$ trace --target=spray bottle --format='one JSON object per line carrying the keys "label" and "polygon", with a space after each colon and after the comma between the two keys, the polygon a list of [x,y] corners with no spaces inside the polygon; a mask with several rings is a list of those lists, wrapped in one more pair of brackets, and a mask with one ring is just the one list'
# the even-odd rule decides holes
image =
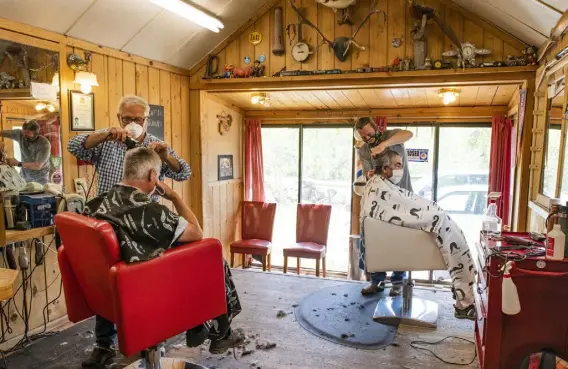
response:
{"label": "spray bottle", "polygon": [[498,192],[493,192],[488,195],[489,200],[489,204],[484,214],[482,222],[482,233],[487,236],[495,236],[499,237],[501,235],[502,227],[502,222],[501,218],[497,214],[497,207],[496,203],[502,193]]}

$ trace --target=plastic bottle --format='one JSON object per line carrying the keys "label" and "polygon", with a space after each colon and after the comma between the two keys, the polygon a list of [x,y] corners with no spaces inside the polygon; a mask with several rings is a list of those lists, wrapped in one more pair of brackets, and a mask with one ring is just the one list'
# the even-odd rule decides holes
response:
{"label": "plastic bottle", "polygon": [[490,193],[489,195],[490,203],[487,208],[484,214],[482,221],[482,233],[488,236],[500,236],[502,229],[502,222],[501,218],[497,214],[497,209],[496,200],[500,197],[501,193]]}
{"label": "plastic bottle", "polygon": [[560,224],[555,224],[552,231],[548,233],[547,237],[546,246],[546,258],[554,260],[562,260],[564,257],[564,249],[566,236],[562,231]]}

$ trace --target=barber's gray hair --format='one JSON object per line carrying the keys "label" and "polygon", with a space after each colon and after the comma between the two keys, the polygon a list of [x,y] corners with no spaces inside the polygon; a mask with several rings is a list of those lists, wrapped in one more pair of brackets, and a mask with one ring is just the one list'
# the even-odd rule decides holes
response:
{"label": "barber's gray hair", "polygon": [[39,123],[35,120],[30,120],[26,122],[25,122],[22,127],[23,130],[27,130],[40,133],[38,132],[40,131],[40,127]]}
{"label": "barber's gray hair", "polygon": [[150,112],[150,107],[148,101],[143,98],[139,96],[132,95],[128,95],[123,97],[122,97],[119,103],[118,108],[118,113],[122,115],[122,108],[126,105],[135,105],[143,107],[145,112],[145,116],[148,116]]}
{"label": "barber's gray hair", "polygon": [[392,150],[386,150],[385,152],[380,155],[377,161],[376,172],[379,173],[387,166],[391,166],[392,160],[396,157],[400,156],[401,155]]}
{"label": "barber's gray hair", "polygon": [[126,180],[144,180],[148,179],[148,175],[150,170],[154,169],[159,177],[162,165],[162,162],[158,154],[152,150],[144,147],[140,147],[127,151],[125,157],[123,167],[123,178]]}

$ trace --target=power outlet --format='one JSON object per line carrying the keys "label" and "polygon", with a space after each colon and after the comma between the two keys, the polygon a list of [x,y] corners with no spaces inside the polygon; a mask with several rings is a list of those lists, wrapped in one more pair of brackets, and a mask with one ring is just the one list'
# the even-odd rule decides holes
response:
{"label": "power outlet", "polygon": [[87,182],[85,178],[83,177],[79,177],[81,178],[75,178],[74,181],[75,192],[80,195],[86,198],[87,186]]}

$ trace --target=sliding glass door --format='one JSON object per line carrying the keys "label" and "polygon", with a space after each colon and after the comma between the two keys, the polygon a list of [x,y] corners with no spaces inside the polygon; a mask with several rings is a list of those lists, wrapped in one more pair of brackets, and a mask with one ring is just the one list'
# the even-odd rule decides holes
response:
{"label": "sliding glass door", "polygon": [[[329,228],[327,262],[327,270],[347,272],[348,254],[348,241],[351,225],[351,213],[353,157],[352,127],[305,127],[301,126],[285,127],[276,127],[264,126],[262,130],[265,185],[267,200],[278,203],[273,239],[272,264],[276,266],[283,265],[282,248],[295,243],[296,217],[296,204],[301,203],[327,204],[332,206],[332,214]],[[315,268],[315,260],[302,260],[302,267]],[[289,260],[289,267],[294,268],[296,260]]]}

